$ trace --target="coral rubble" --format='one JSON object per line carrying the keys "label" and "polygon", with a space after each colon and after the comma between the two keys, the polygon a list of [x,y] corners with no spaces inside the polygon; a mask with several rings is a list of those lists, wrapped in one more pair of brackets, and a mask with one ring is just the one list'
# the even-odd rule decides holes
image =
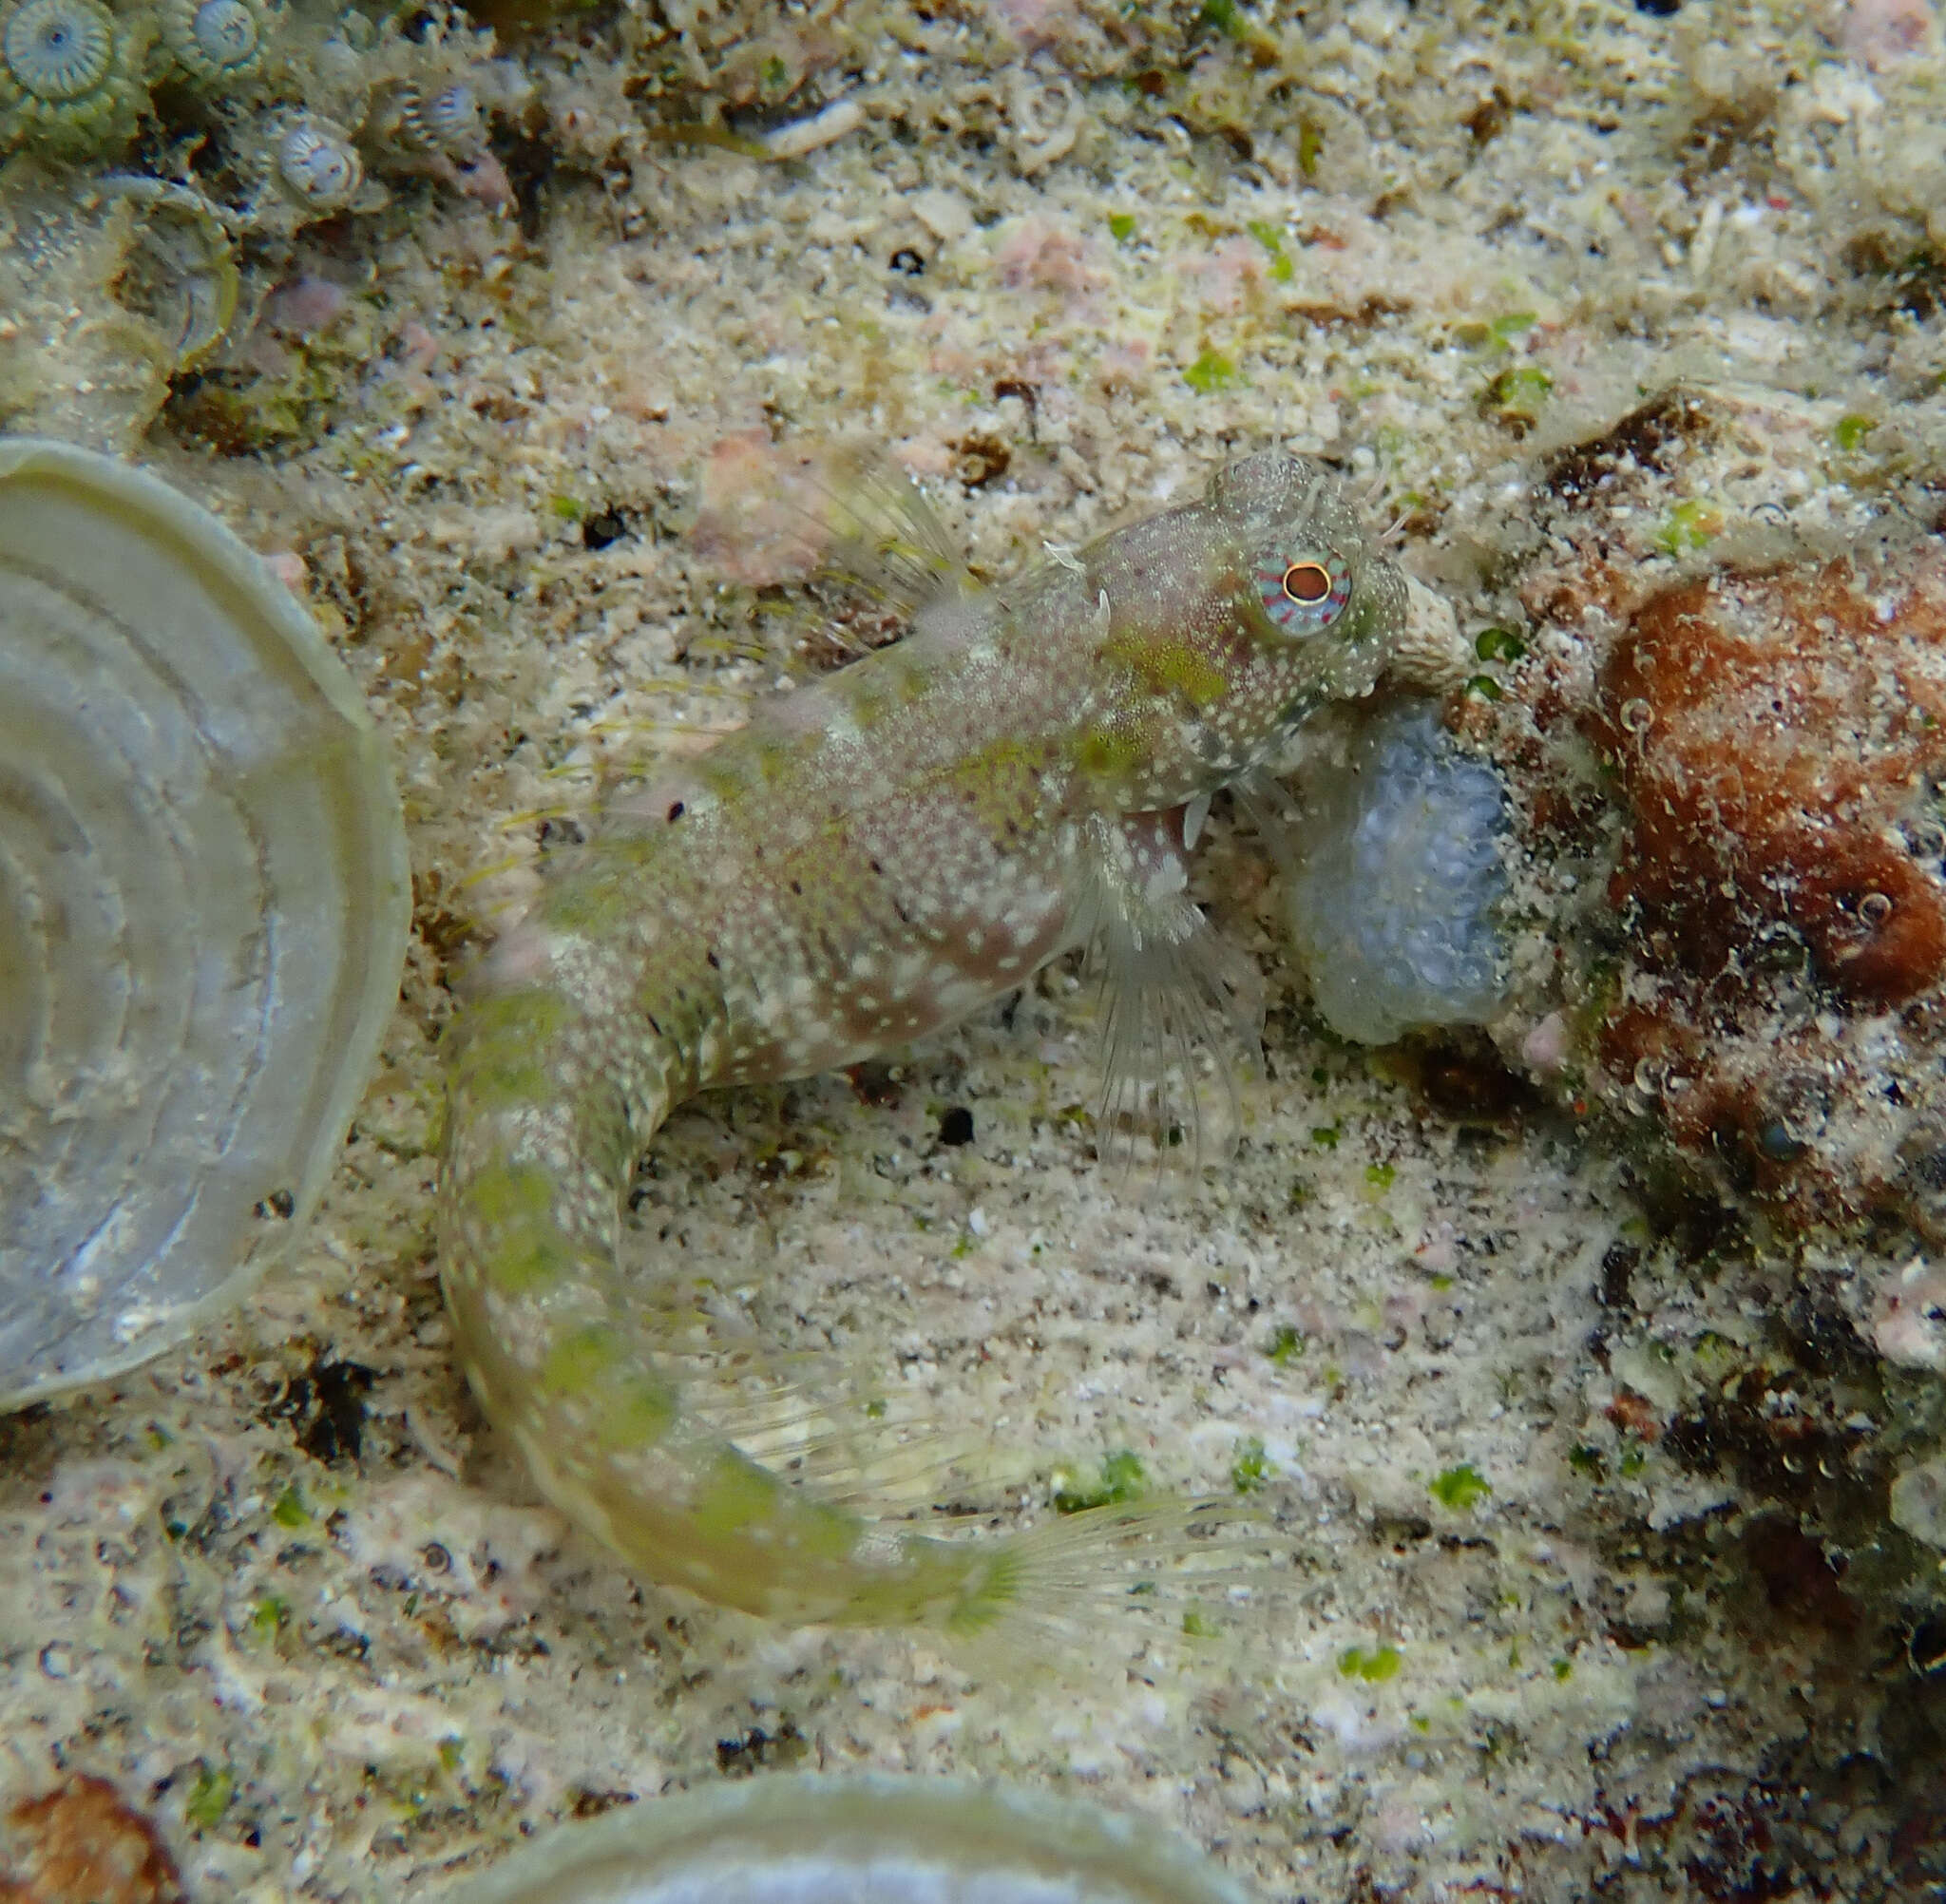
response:
{"label": "coral rubble", "polygon": [[[1531,572],[1522,592],[1538,617],[1531,657],[1512,673],[1512,701],[1468,716],[1475,731],[1498,730],[1523,810],[1534,898],[1557,922],[1561,962],[1537,973],[1508,1031],[1511,1049],[1549,1009],[1561,1008],[1574,1035],[1567,1095],[1610,1107],[1665,1142],[1727,1198],[1748,1197],[1789,1227],[1894,1211],[1937,1235],[1946,1206],[1946,543],[1912,528],[1841,551],[1772,543],[1737,560],[1631,561],[1605,526],[1613,493],[1590,517],[1584,492],[1607,451],[1599,444],[1551,464],[1581,555],[1555,556]],[[1679,411],[1694,428],[1709,405],[1693,391],[1647,404],[1624,429],[1656,457],[1682,459],[1661,433]]]}

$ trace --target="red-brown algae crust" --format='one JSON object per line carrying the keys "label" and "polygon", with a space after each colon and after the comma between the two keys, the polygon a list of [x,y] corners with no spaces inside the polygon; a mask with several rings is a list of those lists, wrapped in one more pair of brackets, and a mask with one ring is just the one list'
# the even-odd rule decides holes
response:
{"label": "red-brown algae crust", "polygon": [[0,1904],[179,1904],[183,1894],[175,1864],[154,1823],[128,1806],[106,1780],[77,1773],[38,1796],[18,1800],[8,1810],[0,1836]]}
{"label": "red-brown algae crust", "polygon": [[[1638,608],[1604,659],[1581,727],[1615,777],[1624,827],[1606,897],[1626,932],[1631,975],[1600,1007],[1589,1042],[1611,1086],[1655,1096],[1671,1140],[1801,1220],[1915,1205],[1911,1142],[1940,1089],[1920,1055],[1937,1038],[1946,919],[1936,788],[1946,757],[1946,557],[1924,544],[1900,563],[1869,570],[1836,562],[1760,575],[1726,574],[1665,587]],[[1894,1029],[1910,1056],[1891,1050]]]}
{"label": "red-brown algae crust", "polygon": [[[1937,556],[1924,550],[1868,573],[1823,563],[1648,586],[1614,561],[1592,562],[1570,588],[1545,578],[1532,592],[1562,632],[1536,629],[1533,658],[1515,673],[1511,709],[1468,712],[1470,727],[1500,731],[1539,885],[1558,909],[1553,967],[1522,1022],[1531,1023],[1551,996],[1567,1011],[1572,1061],[1552,1067],[1557,1088],[1581,1111],[1600,1103],[1625,1114],[1626,1128],[1673,1146],[1727,1196],[1752,1194],[1794,1225],[1891,1207],[1922,1214],[1933,1189],[1923,1171],[1936,1068],[1926,1062],[1942,949],[1941,888],[1926,859],[1928,779],[1942,762],[1927,715],[1941,695],[1940,591]],[[1909,717],[1867,706],[1878,695],[1911,704]]]}
{"label": "red-brown algae crust", "polygon": [[1468,696],[1458,723],[1506,772],[1525,857],[1522,882],[1532,932],[1499,1044],[1578,1115],[1605,1108],[1636,1158],[1679,1160],[1693,1181],[1796,1233],[1879,1213],[1946,1231],[1946,1070],[1941,1066],[1946,965],[1946,543],[1903,516],[1873,537],[1746,535],[1720,556],[1712,545],[1728,526],[1710,503],[1712,481],[1747,447],[1757,396],[1680,385],[1650,397],[1591,441],[1558,448],[1540,464],[1540,554],[1518,579],[1521,657],[1505,672],[1503,701]]}
{"label": "red-brown algae crust", "polygon": [[1606,659],[1586,731],[1619,774],[1631,823],[1608,894],[1617,909],[1637,908],[1642,945],[1663,971],[1693,975],[1716,997],[1746,989],[1780,927],[1808,945],[1818,978],[1855,1009],[1901,1004],[1934,986],[1946,955],[1946,888],[1899,833],[1946,765],[1946,555],[1926,550],[1914,573],[1866,576],[1841,563],[1769,576],[1720,575],[1663,589],[1642,606]]}

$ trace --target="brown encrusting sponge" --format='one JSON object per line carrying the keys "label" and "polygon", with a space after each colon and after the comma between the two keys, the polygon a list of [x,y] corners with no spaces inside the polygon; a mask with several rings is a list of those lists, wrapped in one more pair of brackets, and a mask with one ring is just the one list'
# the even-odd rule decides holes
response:
{"label": "brown encrusting sponge", "polygon": [[1643,604],[1605,662],[1586,729],[1619,775],[1630,825],[1609,891],[1613,904],[1639,913],[1642,949],[1655,966],[1688,975],[1710,997],[1744,994],[1765,962],[1805,947],[1818,979],[1856,1008],[1898,1005],[1935,985],[1946,958],[1946,888],[1910,835],[1929,782],[1946,770],[1946,566],[1936,553],[1915,574],[1897,579],[1864,576],[1844,563],[1756,576],[1730,573],[1670,586]]}
{"label": "brown encrusting sponge", "polygon": [[1600,665],[1581,727],[1613,777],[1623,828],[1606,893],[1629,945],[1627,977],[1605,997],[1589,1042],[1610,1082],[1654,1100],[1670,1139],[1796,1223],[1891,1208],[1927,1222],[1946,1141],[1936,1117],[1937,991],[1946,954],[1946,897],[1933,793],[1946,763],[1946,562],[1933,543],[1885,568],[1834,562],[1679,581],[1639,606]]}
{"label": "brown encrusting sponge", "polygon": [[176,1868],[152,1821],[129,1808],[105,1779],[76,1774],[47,1793],[13,1804],[0,1832],[0,1904],[179,1904],[183,1894]]}
{"label": "brown encrusting sponge", "polygon": [[[1552,1000],[1561,1010],[1561,1057],[1537,1066],[1577,1108],[1619,1111],[1650,1150],[1670,1150],[1725,1195],[1753,1198],[1787,1228],[1884,1213],[1946,1231],[1946,545],[1936,534],[1741,558],[1686,573],[1630,543],[1661,477],[1687,492],[1727,432],[1696,397],[1682,450],[1619,457],[1594,526],[1578,487],[1556,524],[1570,560],[1537,566],[1520,591],[1536,619],[1533,652],[1499,709],[1471,709],[1468,729],[1491,728],[1530,852],[1526,878],[1556,956],[1498,1030],[1502,1045],[1530,1064],[1554,1042],[1525,1043]],[[1666,511],[1663,524],[1705,520],[1706,501]]]}

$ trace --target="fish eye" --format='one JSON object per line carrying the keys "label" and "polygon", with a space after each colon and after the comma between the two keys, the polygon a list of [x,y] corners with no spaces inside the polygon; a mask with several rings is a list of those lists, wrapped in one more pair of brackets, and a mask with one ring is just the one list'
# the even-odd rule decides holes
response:
{"label": "fish eye", "polygon": [[1351,592],[1351,577],[1347,563],[1334,555],[1292,555],[1283,552],[1268,552],[1256,565],[1255,577],[1263,607],[1273,623],[1286,634],[1300,635],[1326,629],[1342,616]]}

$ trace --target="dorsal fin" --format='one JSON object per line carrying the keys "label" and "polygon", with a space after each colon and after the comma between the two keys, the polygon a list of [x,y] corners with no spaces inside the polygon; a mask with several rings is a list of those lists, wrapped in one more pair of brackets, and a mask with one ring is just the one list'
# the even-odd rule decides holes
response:
{"label": "dorsal fin", "polygon": [[881,455],[861,451],[836,451],[807,478],[830,511],[824,524],[829,540],[819,575],[862,588],[883,605],[910,619],[942,598],[976,593],[980,585],[953,539],[914,481]]}

